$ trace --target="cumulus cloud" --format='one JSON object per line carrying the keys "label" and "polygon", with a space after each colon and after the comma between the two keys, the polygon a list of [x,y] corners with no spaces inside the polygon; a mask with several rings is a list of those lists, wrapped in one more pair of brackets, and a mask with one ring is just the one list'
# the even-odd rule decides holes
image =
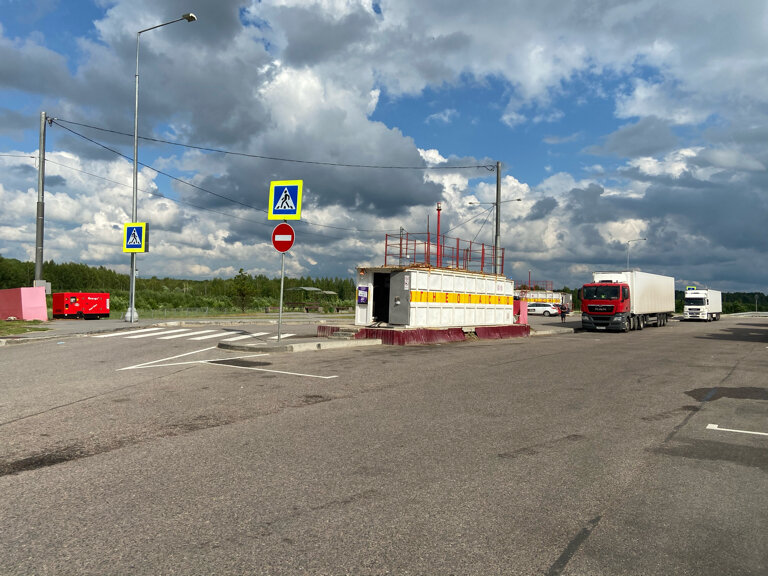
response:
{"label": "cumulus cloud", "polygon": [[631,158],[638,156],[651,156],[667,152],[677,144],[678,140],[668,123],[654,116],[646,116],[634,124],[627,124],[606,137],[605,143],[601,146],[592,146],[587,148],[587,152],[594,154],[607,155],[613,155]]}

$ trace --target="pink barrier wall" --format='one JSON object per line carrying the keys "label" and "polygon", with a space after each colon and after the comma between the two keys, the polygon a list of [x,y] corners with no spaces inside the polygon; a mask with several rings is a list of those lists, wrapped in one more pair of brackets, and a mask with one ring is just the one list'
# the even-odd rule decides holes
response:
{"label": "pink barrier wall", "polygon": [[521,300],[515,299],[514,304],[514,314],[519,316],[517,323],[520,324],[527,324],[527,304],[528,304],[527,300]]}
{"label": "pink barrier wall", "polygon": [[0,290],[0,319],[5,320],[10,317],[26,320],[35,320],[48,321],[47,307],[44,287],[26,287],[22,288]]}

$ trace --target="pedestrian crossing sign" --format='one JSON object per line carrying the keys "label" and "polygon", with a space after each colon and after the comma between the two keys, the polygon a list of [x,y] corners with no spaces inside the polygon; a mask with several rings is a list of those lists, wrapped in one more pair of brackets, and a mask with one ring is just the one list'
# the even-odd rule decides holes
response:
{"label": "pedestrian crossing sign", "polygon": [[268,219],[273,220],[300,220],[303,180],[290,180],[288,181],[274,181],[270,182],[269,202]]}
{"label": "pedestrian crossing sign", "polygon": [[145,221],[138,223],[128,223],[124,224],[123,246],[123,252],[132,253],[145,252],[149,252],[148,224]]}

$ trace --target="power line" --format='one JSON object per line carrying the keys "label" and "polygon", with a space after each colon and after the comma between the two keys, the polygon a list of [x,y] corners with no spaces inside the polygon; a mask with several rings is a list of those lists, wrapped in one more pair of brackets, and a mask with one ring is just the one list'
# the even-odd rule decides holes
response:
{"label": "power line", "polygon": [[[150,169],[157,173],[196,189],[247,208],[266,213],[267,211],[244,203],[234,199],[206,189],[184,180],[146,164],[138,162],[139,165]],[[128,160],[133,161],[133,158],[126,155],[84,135],[58,123],[55,118],[51,122],[59,126],[73,134]]]}
{"label": "power line", "polygon": [[[137,137],[143,140],[203,151],[273,161],[336,167],[370,169],[409,170],[452,170],[484,168],[491,172],[495,171],[495,166],[490,164],[480,165],[440,166],[406,166],[384,165],[375,165],[348,163],[339,163],[274,157],[199,146],[140,136]],[[62,122],[104,132],[125,136],[134,136],[132,134],[62,119],[54,118],[53,121],[57,123]]]}
{"label": "power line", "polygon": [[[172,198],[160,193],[156,193],[149,190],[140,189],[140,191],[151,196],[165,199],[178,204],[190,206],[202,210],[210,212],[256,224],[263,224],[263,222],[237,216],[227,212],[223,212],[200,206],[184,200]],[[116,185],[130,188],[133,186],[123,183],[71,166],[46,158],[46,163],[50,163],[64,168],[82,173],[86,175],[106,181]]]}
{"label": "power line", "polygon": [[[190,206],[195,208],[261,225],[267,226],[270,224],[241,217],[224,212],[218,211],[191,203],[187,201],[178,200],[165,195],[156,193],[146,190],[141,191],[152,196],[166,199],[176,203]],[[240,204],[244,207],[266,213],[266,210],[260,209],[212,192],[166,173],[155,169],[147,164],[141,164],[156,172],[205,192],[215,195],[226,200]],[[302,223],[306,225],[352,232],[385,232],[394,230],[363,229],[349,228],[315,223],[305,219]],[[131,186],[70,166],[46,158],[46,162],[48,162],[98,178],[105,180],[120,186],[131,187]],[[102,144],[85,137],[85,139],[125,158],[126,156]],[[313,235],[321,238],[336,239],[341,239],[340,237],[311,233]],[[79,136],[80,134],[65,127],[63,128]]]}
{"label": "power line", "polygon": [[[267,210],[249,205],[239,201],[206,189],[197,185],[157,169],[149,165],[139,162],[141,166],[146,167],[157,173],[183,184],[220,198],[263,213],[267,213]],[[56,119],[52,119],[52,123],[85,140],[103,148],[119,156],[131,161],[134,159],[97,141],[58,123]],[[368,229],[348,228],[317,223],[304,219],[304,223],[315,227],[335,229],[353,232],[394,232],[396,229]]]}
{"label": "power line", "polygon": [[473,239],[473,243],[475,241],[484,227],[486,223],[487,223],[492,211],[492,209],[487,211],[489,212],[488,213],[480,228]]}
{"label": "power line", "polygon": [[[177,204],[189,206],[201,210],[224,216],[228,218],[236,219],[263,226],[270,226],[269,223],[255,220],[198,205],[187,201],[170,197],[163,194],[141,189],[141,191],[151,196],[168,200]],[[132,188],[132,186],[71,166],[52,160],[46,158],[46,163],[50,163],[75,171],[121,186],[128,188]],[[337,240],[344,239],[336,236],[329,236],[310,232],[309,234],[316,237]]]}
{"label": "power line", "polygon": [[[492,207],[458,224],[447,231],[446,233],[449,233],[454,230],[473,220],[474,220],[487,214],[490,215],[494,208]],[[487,222],[487,217],[486,220]]]}

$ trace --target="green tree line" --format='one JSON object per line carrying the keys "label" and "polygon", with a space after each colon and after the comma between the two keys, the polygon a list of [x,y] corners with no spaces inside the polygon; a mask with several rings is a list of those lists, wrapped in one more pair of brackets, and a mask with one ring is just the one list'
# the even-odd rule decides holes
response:
{"label": "green tree line", "polygon": [[[153,277],[136,279],[136,309],[193,308],[233,309],[244,311],[249,309],[278,306],[281,280],[262,275],[252,276],[241,269],[235,277],[198,280]],[[129,295],[129,276],[101,266],[93,267],[80,263],[58,263],[46,260],[43,267],[45,279],[51,283],[53,292],[110,292],[112,310],[127,310]],[[285,278],[284,302],[289,303],[311,303],[335,307],[354,306],[356,287],[352,278],[301,278]],[[32,285],[34,278],[34,263],[5,258],[0,255],[0,289],[15,288]],[[759,292],[723,293],[723,313],[731,313],[768,310],[768,296]],[[565,286],[558,291],[572,293],[574,310],[580,310],[579,290]],[[675,294],[677,312],[683,312],[684,291],[677,290]],[[300,287],[311,287],[336,294],[324,294],[290,289]]]}
{"label": "green tree line", "polygon": [[[280,278],[269,278],[263,275],[252,276],[241,269],[239,274],[232,278],[217,278],[201,280],[190,280],[171,278],[136,278],[136,309],[189,308],[237,309],[242,311],[279,305]],[[45,261],[43,267],[43,277],[51,284],[53,292],[110,292],[111,309],[117,311],[128,309],[130,277],[102,266],[94,267],[79,263],[57,263],[53,261]],[[302,277],[284,279],[285,288],[284,301],[288,303],[304,303],[319,304],[327,308],[353,306],[356,288],[351,278],[319,278]],[[0,255],[0,289],[16,288],[33,285],[34,277],[34,263],[5,258]],[[297,287],[311,287],[320,291],[289,290]]]}

